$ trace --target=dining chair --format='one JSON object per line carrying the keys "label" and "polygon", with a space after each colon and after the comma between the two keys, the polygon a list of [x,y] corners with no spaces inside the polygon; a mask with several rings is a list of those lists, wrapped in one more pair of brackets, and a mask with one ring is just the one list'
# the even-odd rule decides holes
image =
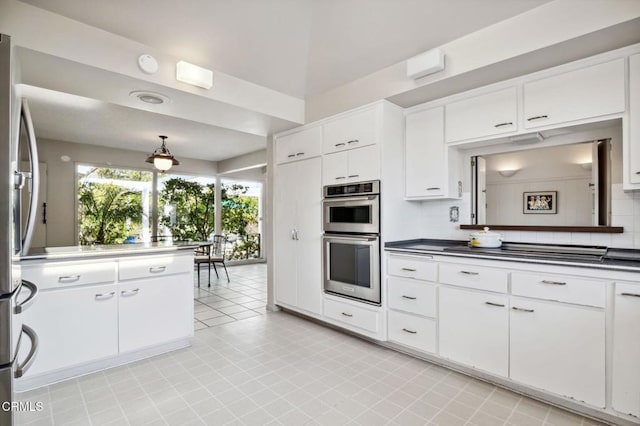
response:
{"label": "dining chair", "polygon": [[210,264],[212,264],[217,277],[219,278],[218,272],[216,267],[216,263],[221,264],[225,271],[227,277],[227,281],[230,282],[228,273],[225,262],[226,242],[226,238],[222,235],[214,235],[210,252]]}
{"label": "dining chair", "polygon": [[194,262],[197,266],[198,287],[200,287],[200,269],[202,264],[207,264],[209,273],[208,278],[208,285],[210,286],[211,259],[211,250],[212,244],[206,243],[207,244],[202,244],[197,248],[195,249]]}

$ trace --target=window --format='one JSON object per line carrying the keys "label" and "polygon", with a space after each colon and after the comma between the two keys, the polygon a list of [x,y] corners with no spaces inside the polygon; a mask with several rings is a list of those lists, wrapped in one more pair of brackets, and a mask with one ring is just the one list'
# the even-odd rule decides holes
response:
{"label": "window", "polygon": [[258,182],[253,182],[226,180],[222,182],[222,230],[228,240],[227,249],[228,259],[235,260],[261,258],[261,237],[262,231],[261,226],[262,198],[262,184]]}
{"label": "window", "polygon": [[78,165],[76,170],[78,186],[78,242],[83,245],[94,244],[117,244],[150,241],[151,223],[150,219],[153,173],[128,169],[97,167],[85,165]]}

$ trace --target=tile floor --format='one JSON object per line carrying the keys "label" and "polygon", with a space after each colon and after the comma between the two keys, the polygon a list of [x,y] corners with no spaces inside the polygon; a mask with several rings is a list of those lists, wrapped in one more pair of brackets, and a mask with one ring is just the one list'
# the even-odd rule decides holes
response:
{"label": "tile floor", "polygon": [[[18,400],[44,403],[44,411],[18,414],[17,425],[290,425],[478,425],[594,425],[598,423],[485,383],[282,312],[267,312],[250,301],[222,291],[223,288],[264,303],[262,294],[245,294],[253,289],[258,290],[264,267],[251,265],[245,278],[240,276],[241,268],[233,269],[232,285],[201,288],[196,305],[208,306],[199,311],[217,310],[229,318],[226,323],[208,324],[205,318],[195,335],[192,347],[21,394]],[[205,300],[213,296],[233,302],[244,310],[224,312],[218,300]],[[253,316],[241,318],[238,312],[256,312]]]}

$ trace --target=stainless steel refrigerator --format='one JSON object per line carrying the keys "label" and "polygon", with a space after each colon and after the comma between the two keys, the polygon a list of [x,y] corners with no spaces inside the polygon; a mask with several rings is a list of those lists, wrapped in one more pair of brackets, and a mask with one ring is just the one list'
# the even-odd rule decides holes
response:
{"label": "stainless steel refrigerator", "polygon": [[[38,292],[37,285],[21,279],[20,268],[20,257],[28,251],[35,221],[35,210],[39,185],[37,147],[27,101],[16,96],[17,69],[13,56],[11,37],[0,33],[0,214],[0,425],[4,426],[13,424],[14,413],[21,408],[14,402],[14,380],[22,376],[34,360],[37,351],[38,341],[36,333],[21,321],[21,313],[35,301]],[[21,149],[28,151],[31,171],[19,171]],[[22,225],[22,196],[24,192],[29,197],[27,220]],[[21,346],[30,347],[27,355],[22,360],[18,355]],[[28,143],[20,146],[21,134]]]}

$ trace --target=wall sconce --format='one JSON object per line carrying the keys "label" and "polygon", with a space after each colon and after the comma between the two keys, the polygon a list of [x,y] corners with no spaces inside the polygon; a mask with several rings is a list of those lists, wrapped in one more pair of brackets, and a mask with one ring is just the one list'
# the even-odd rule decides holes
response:
{"label": "wall sconce", "polygon": [[516,174],[519,170],[520,169],[510,169],[508,170],[499,170],[498,172],[501,176],[506,178],[511,177]]}
{"label": "wall sconce", "polygon": [[212,71],[189,63],[184,61],[179,61],[176,66],[176,80],[199,87],[206,89],[211,89],[213,82],[213,75]]}

